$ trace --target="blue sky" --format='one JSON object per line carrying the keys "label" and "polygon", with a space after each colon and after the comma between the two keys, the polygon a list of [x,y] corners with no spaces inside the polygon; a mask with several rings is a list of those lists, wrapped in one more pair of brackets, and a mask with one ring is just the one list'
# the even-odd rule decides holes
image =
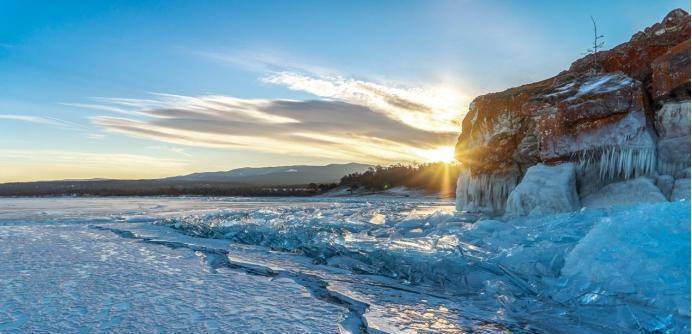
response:
{"label": "blue sky", "polygon": [[590,15],[596,17],[608,48],[629,40],[630,35],[662,19],[669,10],[679,7],[689,11],[687,1],[202,1],[0,1],[0,160],[3,165],[0,182],[66,178],[144,178],[240,167],[307,163],[424,161],[448,158],[459,130],[457,122],[474,96],[545,78],[567,68],[590,45]]}

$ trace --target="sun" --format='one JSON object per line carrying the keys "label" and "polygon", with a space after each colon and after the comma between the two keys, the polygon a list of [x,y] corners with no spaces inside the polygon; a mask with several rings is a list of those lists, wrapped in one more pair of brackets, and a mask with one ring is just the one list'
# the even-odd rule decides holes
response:
{"label": "sun", "polygon": [[450,163],[455,161],[455,150],[454,146],[443,146],[424,151],[421,152],[421,155],[430,162],[441,162]]}

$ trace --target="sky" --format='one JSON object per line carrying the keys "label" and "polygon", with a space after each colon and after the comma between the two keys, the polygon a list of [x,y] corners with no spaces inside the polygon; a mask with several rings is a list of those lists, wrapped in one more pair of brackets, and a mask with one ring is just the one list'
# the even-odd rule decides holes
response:
{"label": "sky", "polygon": [[608,49],[628,40],[632,34],[658,21],[674,8],[689,10],[689,2],[673,0],[647,1],[469,1],[175,1],[0,1],[0,182],[97,178],[151,178],[242,167],[357,162],[383,164],[450,160],[461,120],[475,96],[550,77],[565,69],[588,49],[592,36],[590,14],[596,19]]}

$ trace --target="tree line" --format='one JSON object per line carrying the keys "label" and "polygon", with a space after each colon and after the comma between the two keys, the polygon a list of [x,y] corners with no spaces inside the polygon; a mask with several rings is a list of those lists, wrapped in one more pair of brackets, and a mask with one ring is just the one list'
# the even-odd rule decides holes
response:
{"label": "tree line", "polygon": [[222,182],[211,182],[205,183],[190,181],[133,180],[100,180],[98,181],[55,181],[20,183],[12,183],[0,184],[0,196],[134,196],[175,196],[188,195],[211,196],[310,196],[320,194],[337,186],[337,183],[321,184],[260,186]]}
{"label": "tree line", "polygon": [[424,190],[429,192],[448,193],[453,193],[456,187],[456,183],[460,170],[460,165],[440,162],[430,163],[408,165],[410,164],[398,164],[387,166],[379,166],[373,167],[366,171],[361,173],[353,173],[342,177],[339,184],[353,189],[362,188],[372,191],[380,191],[395,187],[405,187]]}
{"label": "tree line", "polygon": [[459,166],[455,164],[435,163],[414,165],[400,164],[373,167],[366,171],[344,175],[338,183],[315,183],[296,185],[278,185],[264,186],[225,182],[211,182],[156,180],[94,180],[72,181],[52,181],[0,184],[0,196],[162,196],[198,195],[203,196],[310,196],[322,194],[336,187],[345,186],[352,190],[363,189],[370,191],[381,191],[400,186],[438,193],[453,194],[459,173]]}

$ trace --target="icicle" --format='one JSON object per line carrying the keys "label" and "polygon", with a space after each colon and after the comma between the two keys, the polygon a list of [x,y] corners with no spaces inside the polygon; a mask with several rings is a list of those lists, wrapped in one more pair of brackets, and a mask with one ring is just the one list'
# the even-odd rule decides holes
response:
{"label": "icicle", "polygon": [[687,163],[681,162],[683,163],[677,162],[679,163],[672,162],[658,161],[657,168],[658,168],[658,172],[663,175],[673,175],[678,171],[682,169],[689,168],[689,164]]}
{"label": "icicle", "polygon": [[597,167],[599,176],[602,181],[611,181],[617,179],[624,179],[624,180],[646,175],[652,175],[656,168],[656,151],[654,147],[626,147],[613,146],[609,147],[582,151],[573,155],[572,160],[577,160],[577,167],[583,172],[588,168],[593,167]]}
{"label": "icicle", "polygon": [[[587,169],[596,169],[598,177],[604,184],[617,180],[623,180],[635,178],[641,176],[654,174],[656,169],[656,147],[629,147],[611,146],[609,147],[581,151],[573,155],[571,160],[575,161],[581,174],[585,173]],[[483,174],[475,176],[466,171],[460,174],[457,185],[457,206],[459,210],[491,210],[496,213],[502,212],[509,194],[516,186],[520,178],[517,172],[512,172],[497,174]]]}
{"label": "icicle", "polygon": [[490,209],[496,213],[503,212],[508,194],[516,187],[518,176],[516,173],[493,174],[483,174],[476,176],[471,175],[469,172],[465,171],[460,174],[457,185],[457,207],[461,210],[471,210]]}

